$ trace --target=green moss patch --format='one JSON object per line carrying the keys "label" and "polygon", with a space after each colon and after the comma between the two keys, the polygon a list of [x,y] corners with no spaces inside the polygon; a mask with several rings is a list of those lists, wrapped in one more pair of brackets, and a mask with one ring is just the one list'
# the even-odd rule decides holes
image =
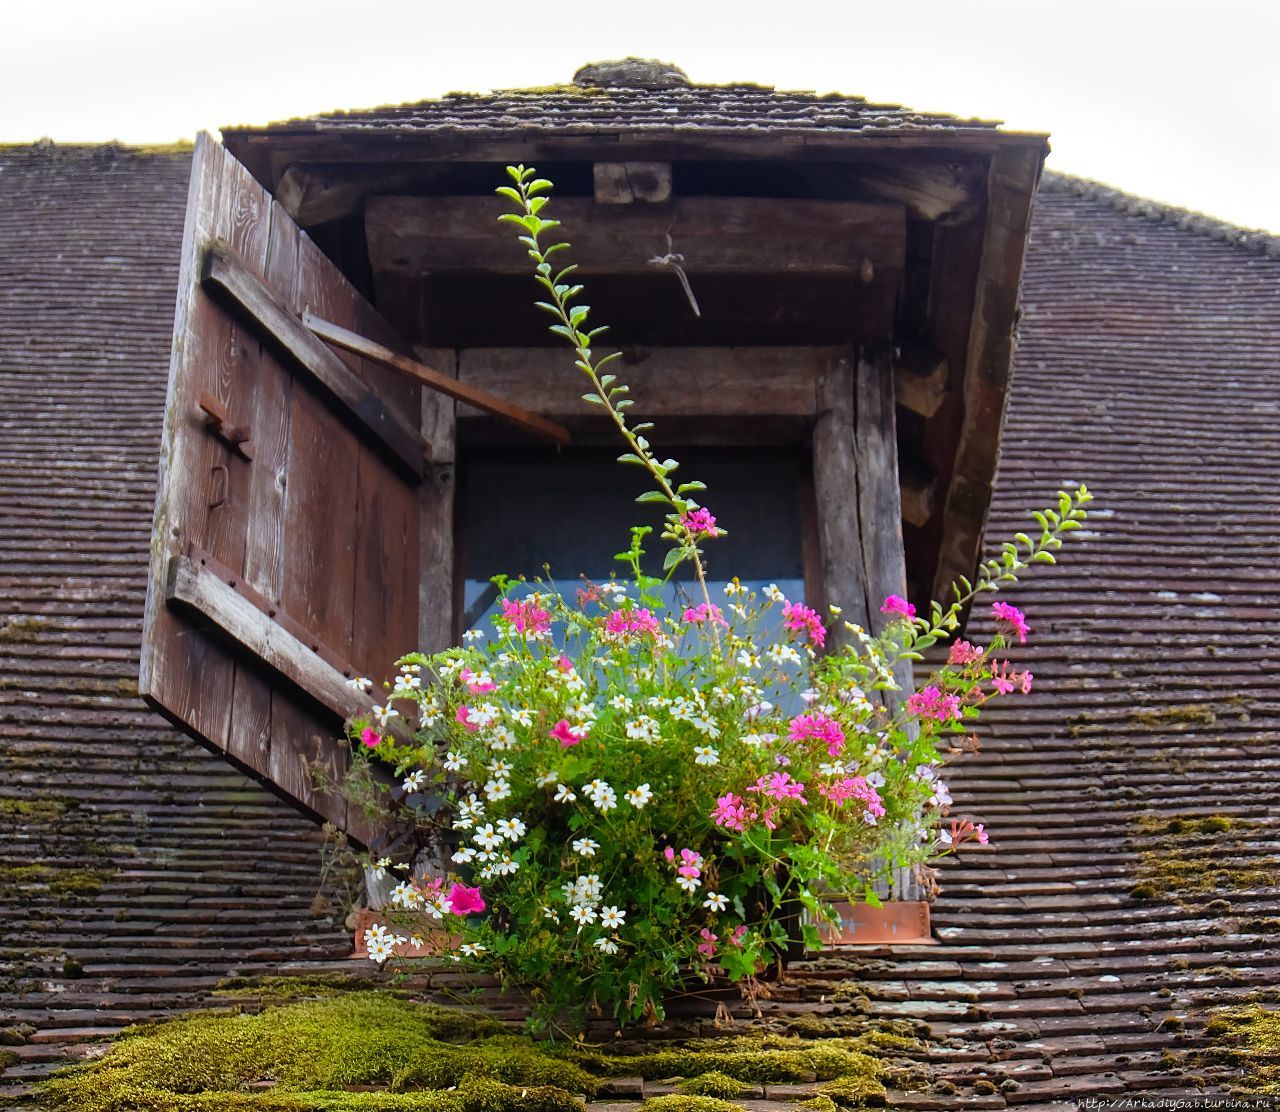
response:
{"label": "green moss patch", "polygon": [[407,989],[401,993],[381,986],[376,978],[347,974],[333,974],[291,977],[232,977],[219,982],[213,994],[220,997],[235,999],[263,999],[279,1002],[330,997],[354,992],[379,990],[397,995],[411,995]]}
{"label": "green moss patch", "polygon": [[1270,858],[1258,857],[1251,861],[1247,842],[1268,836],[1258,822],[1219,815],[1149,815],[1139,818],[1135,845],[1140,852],[1137,882],[1129,894],[1135,899],[1160,899],[1245,891],[1275,887],[1279,878]]}
{"label": "green moss patch", "polygon": [[[862,1035],[816,1039],[767,1033],[695,1040],[654,1050],[652,1042],[619,1046],[540,1042],[508,1031],[494,1020],[473,1012],[418,1003],[392,992],[342,991],[328,978],[280,978],[278,991],[316,996],[270,1007],[259,1013],[199,1013],[169,1022],[130,1029],[99,1059],[68,1069],[39,1088],[41,1107],[81,1112],[253,1110],[257,1112],[354,1112],[401,1109],[412,1112],[577,1112],[608,1077],[684,1078],[684,1094],[647,1100],[642,1107],[664,1112],[727,1112],[747,1085],[775,1082],[825,1082],[822,1092],[845,1108],[885,1103],[885,1082],[897,1067],[876,1041],[882,1032],[869,1027]],[[263,986],[229,982],[223,992],[263,994]],[[892,1053],[922,1045],[889,1032]]]}
{"label": "green moss patch", "polygon": [[1241,1094],[1280,1096],[1280,1012],[1256,1004],[1219,1011],[1209,1020],[1205,1033],[1212,1043],[1209,1048],[1194,1052],[1190,1059],[1197,1065],[1226,1067],[1233,1076],[1231,1083],[1234,1092]]}
{"label": "green moss patch", "polygon": [[98,894],[111,876],[111,872],[84,868],[60,868],[52,866],[35,864],[29,865],[0,867],[0,897],[25,902],[38,898],[43,901],[61,903],[77,901]]}

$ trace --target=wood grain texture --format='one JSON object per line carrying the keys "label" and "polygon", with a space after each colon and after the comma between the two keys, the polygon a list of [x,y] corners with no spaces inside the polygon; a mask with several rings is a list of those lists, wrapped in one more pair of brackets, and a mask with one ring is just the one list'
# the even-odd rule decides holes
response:
{"label": "wood grain texture", "polygon": [[[667,206],[600,205],[583,198],[557,197],[546,212],[563,223],[573,247],[572,257],[585,274],[635,274],[652,270],[650,260],[673,251],[683,255],[682,267],[691,275],[725,273],[861,274],[867,264],[874,270],[901,271],[905,241],[905,214],[900,205],[789,199],[784,206],[765,198],[721,197],[678,197]],[[419,275],[454,271],[526,274],[530,262],[513,235],[502,234],[496,218],[511,207],[498,198],[381,196],[368,199],[365,220],[370,260],[376,272]]]}
{"label": "wood grain texture", "polygon": [[203,282],[225,293],[335,401],[400,463],[411,476],[422,477],[424,446],[416,429],[395,409],[389,406],[325,347],[299,319],[233,254],[212,242],[205,254]]}
{"label": "wood grain texture", "polygon": [[[421,490],[421,564],[418,644],[424,652],[435,652],[454,644],[460,633],[454,601],[455,549],[454,514],[457,479],[456,458],[456,404],[452,396],[427,389],[423,392],[422,411],[423,435],[432,449],[432,462]],[[441,349],[419,353],[444,375],[457,376],[457,356],[454,351]]]}
{"label": "wood grain texture", "polygon": [[571,432],[563,426],[551,421],[528,409],[512,404],[510,400],[487,390],[462,382],[454,375],[443,374],[418,360],[404,356],[360,334],[309,313],[304,315],[304,322],[310,330],[333,346],[398,371],[427,387],[534,434],[558,444],[569,444]]}
{"label": "wood grain texture", "polygon": [[[148,608],[142,690],[163,713],[311,814],[347,826],[346,800],[315,785],[310,769],[318,762],[330,780],[341,777],[350,758],[340,723],[349,706],[332,700],[333,689],[281,682],[280,660],[259,655],[250,639],[232,638],[199,606],[168,604],[162,570],[189,550],[205,554],[233,595],[239,589],[263,622],[274,623],[327,667],[381,677],[418,639],[419,488],[405,455],[422,468],[419,388],[382,368],[330,350],[301,325],[300,314],[310,308],[385,345],[407,350],[389,327],[255,181],[216,144],[204,138],[197,152],[171,379],[166,465],[160,491]],[[254,430],[255,459],[242,460],[208,431],[196,401],[203,396]],[[393,454],[369,436],[369,427],[398,428],[417,448]],[[208,272],[221,296],[214,298],[202,280],[202,244],[220,242]],[[361,424],[334,407],[335,387],[363,417]],[[225,295],[234,289],[236,313]]]}
{"label": "wood grain texture", "polygon": [[[700,347],[696,348],[638,348],[625,350],[619,364],[611,369],[630,385],[636,416],[659,417],[714,415],[726,418],[761,417],[815,417],[818,412],[818,384],[834,352],[845,350],[825,347],[745,348]],[[582,401],[582,394],[590,390],[589,378],[574,366],[571,355],[555,348],[472,348],[459,351],[458,375],[464,383],[495,393],[521,406],[537,406],[542,414],[570,423],[588,418],[600,419],[601,410]],[[460,404],[457,415],[461,421],[480,416],[474,408]]]}

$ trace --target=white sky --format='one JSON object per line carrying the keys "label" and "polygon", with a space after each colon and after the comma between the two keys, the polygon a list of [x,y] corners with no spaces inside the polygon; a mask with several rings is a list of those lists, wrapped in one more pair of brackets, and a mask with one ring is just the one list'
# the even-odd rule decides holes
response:
{"label": "white sky", "polygon": [[0,140],[167,142],[230,123],[259,123],[332,109],[407,102],[446,93],[564,82],[586,61],[636,54],[678,63],[698,82],[748,81],[784,87],[853,93],[918,108],[1004,119],[1011,128],[1051,132],[1051,167],[1247,226],[1280,231],[1280,0],[770,0],[597,0],[595,4],[496,0],[202,0],[0,0]]}

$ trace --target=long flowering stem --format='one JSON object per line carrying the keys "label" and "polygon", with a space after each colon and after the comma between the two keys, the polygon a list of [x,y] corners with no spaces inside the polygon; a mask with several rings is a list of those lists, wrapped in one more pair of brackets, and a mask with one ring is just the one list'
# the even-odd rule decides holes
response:
{"label": "long flowering stem", "polygon": [[[519,240],[525,245],[535,270],[535,278],[546,291],[549,299],[536,304],[558,320],[549,329],[569,342],[576,356],[575,365],[588,376],[593,389],[582,397],[585,402],[604,408],[631,451],[619,459],[642,466],[653,479],[656,489],[640,496],[640,501],[662,501],[671,507],[667,534],[677,545],[668,556],[664,571],[670,572],[681,559],[691,558],[704,601],[710,605],[705,568],[698,546],[699,535],[682,519],[695,505],[687,494],[705,487],[699,481],[673,485],[669,476],[678,466],[677,460],[657,460],[644,433],[652,424],[645,422],[629,426],[624,410],[630,406],[629,387],[602,370],[621,356],[616,352],[598,358],[592,348],[595,338],[607,329],[603,326],[583,331],[590,307],[573,303],[584,287],[566,280],[576,271],[576,264],[567,264],[556,271],[551,256],[570,247],[565,241],[542,247],[541,234],[559,226],[559,221],[542,218],[539,214],[546,203],[550,182],[534,177],[535,171],[522,165],[507,167],[515,187],[503,187],[497,192],[518,204],[522,212],[504,214],[499,218],[525,229]],[[712,629],[718,645],[718,632]]]}

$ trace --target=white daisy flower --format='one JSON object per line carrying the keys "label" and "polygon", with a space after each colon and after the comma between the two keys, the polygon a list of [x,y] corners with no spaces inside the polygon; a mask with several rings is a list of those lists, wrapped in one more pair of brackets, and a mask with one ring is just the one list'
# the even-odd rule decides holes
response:
{"label": "white daisy flower", "polygon": [[385,878],[387,869],[391,867],[391,858],[383,857],[374,862],[370,867],[370,872],[373,878],[380,880]]}
{"label": "white daisy flower", "polygon": [[619,711],[626,712],[630,711],[633,705],[631,698],[624,694],[618,693],[611,697],[608,701],[608,705],[614,709]]}
{"label": "white daisy flower", "polygon": [[402,784],[402,789],[406,792],[416,792],[421,789],[425,782],[426,775],[423,770],[415,770],[406,777]]}
{"label": "white daisy flower", "polygon": [[462,755],[452,751],[448,751],[442,766],[447,770],[455,772],[463,770],[467,764],[467,759]]}
{"label": "white daisy flower", "polygon": [[533,717],[532,712],[528,707],[520,706],[522,707],[509,709],[509,713],[512,720],[523,727],[527,728],[532,725]]}
{"label": "white daisy flower", "polygon": [[694,748],[695,758],[696,765],[713,766],[719,764],[719,757],[718,750],[709,746],[699,746]]}
{"label": "white daisy flower", "polygon": [[785,601],[785,596],[775,583],[771,583],[764,588],[763,593],[768,599],[774,602],[780,602]]}
{"label": "white daisy flower", "polygon": [[680,875],[676,877],[676,884],[686,892],[693,893],[700,887],[701,883],[698,878]]}
{"label": "white daisy flower", "polygon": [[709,910],[717,912],[722,912],[727,908],[728,902],[726,897],[709,889],[703,902],[703,907]]}
{"label": "white daisy flower", "polygon": [[615,790],[607,784],[603,784],[592,796],[591,800],[595,807],[603,813],[615,808],[617,804],[617,796]]}
{"label": "white daisy flower", "polygon": [[517,816],[498,820],[497,829],[502,836],[513,843],[523,837],[527,829],[526,824]]}
{"label": "white daisy flower", "polygon": [[600,909],[600,922],[602,927],[612,930],[618,929],[625,925],[626,912],[615,906],[605,906]]}
{"label": "white daisy flower", "polygon": [[388,938],[379,938],[366,942],[368,955],[371,960],[379,964],[385,963],[394,954],[394,945]]}
{"label": "white daisy flower", "polygon": [[513,875],[520,867],[519,863],[512,858],[509,853],[504,853],[499,861],[495,863],[492,867],[493,872],[498,875]]}
{"label": "white daisy flower", "polygon": [[613,955],[617,953],[619,948],[617,943],[611,939],[606,937],[596,938],[593,944],[604,953],[609,955]]}
{"label": "white daisy flower", "polygon": [[463,633],[463,641],[474,641],[483,640],[485,636],[484,632],[478,629],[473,628],[468,630]]}
{"label": "white daisy flower", "polygon": [[846,767],[842,761],[820,763],[818,767],[819,775],[833,777],[846,775]]}
{"label": "white daisy flower", "polygon": [[391,901],[396,906],[412,910],[417,907],[420,902],[420,895],[411,883],[402,881],[393,888],[390,894]]}
{"label": "white daisy flower", "polygon": [[598,843],[591,838],[583,837],[573,841],[572,846],[573,852],[580,856],[587,857],[595,856],[596,852],[600,847]]}
{"label": "white daisy flower", "polygon": [[508,727],[499,725],[492,728],[486,736],[488,747],[495,752],[510,750],[514,747],[516,739],[514,732]]}
{"label": "white daisy flower", "polygon": [[536,785],[539,787],[545,787],[557,783],[559,779],[558,771],[552,770],[537,777]]}
{"label": "white daisy flower", "polygon": [[543,906],[542,911],[543,919],[551,921],[558,924],[560,920],[559,914],[550,906]]}
{"label": "white daisy flower", "polygon": [[384,728],[391,718],[400,717],[399,712],[392,708],[375,705],[372,708],[372,712],[379,725]]}
{"label": "white daisy flower", "polygon": [[464,956],[472,958],[476,957],[485,952],[486,948],[482,945],[477,943],[463,943],[459,948],[460,953]]}
{"label": "white daisy flower", "polygon": [[411,697],[421,689],[421,678],[415,675],[400,674],[396,678],[392,693],[393,697]]}
{"label": "white daisy flower", "polygon": [[451,859],[454,863],[461,864],[468,863],[474,859],[476,855],[476,850],[468,845],[460,848],[452,854]]}
{"label": "white daisy flower", "polygon": [[594,908],[586,904],[577,904],[570,908],[570,917],[579,925],[579,932],[582,927],[596,921],[596,912]]}
{"label": "white daisy flower", "polygon": [[436,667],[436,671],[442,679],[447,679],[467,665],[464,659],[454,658],[445,661]]}
{"label": "white daisy flower", "polygon": [[647,782],[625,792],[625,797],[630,804],[637,809],[642,809],[646,804],[652,800],[654,795],[648,783]]}
{"label": "white daisy flower", "polygon": [[419,705],[420,718],[423,728],[429,728],[437,724],[441,720],[442,710],[437,698],[432,697],[425,700]]}
{"label": "white daisy flower", "polygon": [[570,787],[562,783],[559,783],[554,797],[554,801],[559,802],[572,802],[576,801],[577,797]]}
{"label": "white daisy flower", "polygon": [[348,680],[348,685],[355,689],[366,693],[372,690],[373,684],[371,679],[364,677],[356,677]]}
{"label": "white daisy flower", "polygon": [[739,666],[745,669],[753,669],[758,667],[760,662],[759,656],[744,648],[737,653],[736,661]]}
{"label": "white daisy flower", "polygon": [[651,717],[647,715],[641,715],[626,723],[624,729],[628,738],[649,742],[656,741],[660,735],[659,724]]}
{"label": "white daisy flower", "polygon": [[493,779],[485,783],[484,789],[486,797],[490,802],[496,802],[509,797],[512,793],[509,782],[505,779]]}
{"label": "white daisy flower", "polygon": [[487,823],[478,829],[472,840],[477,846],[486,851],[491,851],[500,845],[503,839],[502,835],[496,832],[492,823]]}
{"label": "white daisy flower", "polygon": [[798,652],[790,645],[776,644],[769,647],[766,654],[774,664],[781,666],[786,663],[801,664],[801,658]]}
{"label": "white daisy flower", "polygon": [[498,759],[491,762],[485,767],[497,778],[505,779],[509,777],[512,767],[509,763],[502,759]]}
{"label": "white daisy flower", "polygon": [[746,589],[738,581],[734,580],[727,583],[723,589],[724,594],[731,597],[737,595],[745,593]]}

